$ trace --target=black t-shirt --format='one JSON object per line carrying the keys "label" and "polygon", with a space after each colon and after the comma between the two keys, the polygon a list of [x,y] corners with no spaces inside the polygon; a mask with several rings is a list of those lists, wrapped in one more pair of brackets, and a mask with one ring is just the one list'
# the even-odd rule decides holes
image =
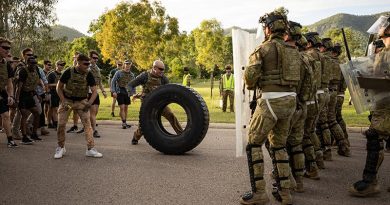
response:
{"label": "black t-shirt", "polygon": [[12,62],[8,61],[7,62],[7,68],[8,74],[8,78],[13,78],[14,76],[14,71],[11,66]]}
{"label": "black t-shirt", "polygon": [[[71,76],[71,70],[72,70],[71,68],[64,71],[60,78],[60,81],[65,84],[67,83]],[[88,72],[86,80],[87,80],[87,85],[91,87],[95,86],[96,85],[95,80],[92,73],[90,72]],[[65,92],[64,95],[64,96],[69,99],[76,101],[79,101],[84,99],[86,98],[80,98],[68,96],[65,95]],[[80,73],[75,69],[74,72],[76,73]]]}
{"label": "black t-shirt", "polygon": [[[47,75],[48,84],[52,84],[56,83],[57,77],[57,75],[55,75],[59,72],[55,71],[51,71],[53,72],[50,72],[48,76]],[[53,87],[51,86],[49,87],[51,92],[54,92],[52,91],[56,92],[56,87]]]}

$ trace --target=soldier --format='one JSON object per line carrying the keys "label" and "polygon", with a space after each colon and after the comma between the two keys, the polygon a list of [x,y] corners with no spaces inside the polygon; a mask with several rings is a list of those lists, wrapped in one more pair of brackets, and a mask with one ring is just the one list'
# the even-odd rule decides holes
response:
{"label": "soldier", "polygon": [[227,102],[228,97],[229,97],[230,107],[230,112],[234,112],[234,76],[232,73],[232,68],[230,65],[226,65],[225,68],[226,73],[222,75],[219,87],[220,89],[220,93],[222,96],[223,102],[222,111],[225,112],[226,112]]}
{"label": "soldier", "polygon": [[[106,99],[107,95],[102,82],[102,77],[100,72],[100,68],[96,64],[99,58],[99,56],[97,52],[93,50],[89,52],[89,56],[91,60],[90,69],[89,67],[90,71],[94,77],[96,85],[99,86],[100,90],[101,90],[104,97]],[[100,135],[96,129],[96,116],[97,116],[100,103],[99,95],[97,95],[95,100],[93,101],[90,112],[91,122],[93,130],[93,137],[98,138],[100,138]],[[92,95],[90,92],[89,97]],[[82,132],[77,132],[80,133]]]}
{"label": "soldier", "polygon": [[[357,196],[364,197],[376,194],[380,192],[377,177],[377,173],[384,159],[384,148],[383,139],[389,138],[390,132],[390,98],[387,91],[381,91],[375,90],[375,94],[380,95],[384,95],[382,99],[375,102],[373,109],[371,111],[372,116],[369,129],[365,133],[367,140],[366,149],[367,147],[367,154],[365,167],[363,173],[363,179],[354,183],[351,187],[349,191],[352,195]],[[387,18],[387,23],[380,29],[379,36],[383,41],[385,48],[375,56],[374,67],[374,73],[378,73],[385,76],[387,80],[389,76],[390,48],[390,18]],[[387,191],[390,191],[389,187]]]}
{"label": "soldier", "polygon": [[188,67],[184,67],[183,72],[184,72],[182,85],[185,86],[186,86],[190,87],[191,85],[191,74],[189,73],[189,69]]}
{"label": "soldier", "polygon": [[31,112],[33,118],[32,122],[33,126],[31,135],[31,139],[39,141],[42,139],[37,136],[37,130],[39,126],[39,109],[36,105],[36,100],[33,98],[37,96],[36,89],[38,84],[43,84],[40,80],[39,74],[39,70],[35,56],[32,53],[32,50],[29,50],[30,53],[26,53],[27,57],[26,61],[26,65],[19,67],[15,77],[17,81],[16,94],[16,102],[18,103],[21,114],[21,120],[20,125],[22,133],[22,144],[31,144],[31,140],[27,136],[27,119]]}
{"label": "soldier", "polygon": [[[84,131],[82,130],[77,131],[78,130],[78,125],[77,127],[79,117],[76,112],[73,112],[73,118],[72,116],[73,122],[73,126],[69,128],[66,132],[69,133],[77,132],[75,131],[82,133]],[[76,51],[73,56],[73,66],[76,66],[77,64],[77,58],[79,54],[80,56],[80,52]]]}
{"label": "soldier", "polygon": [[[117,67],[111,70],[109,76],[109,85],[111,88],[112,80],[114,76],[117,71],[122,69],[122,63],[123,62],[117,61]],[[112,111],[111,114],[112,117],[115,117],[115,114],[114,114],[116,102],[117,101],[116,97],[113,96],[113,90],[110,90],[112,99],[111,108]]]}
{"label": "soldier", "polygon": [[[318,113],[316,105],[316,97],[317,87],[319,87],[321,82],[321,69],[320,64],[316,64],[315,59],[310,55],[306,53],[307,41],[303,35],[296,43],[299,48],[300,52],[303,57],[309,64],[312,70],[312,76],[311,80],[312,84],[311,91],[312,92],[309,96],[306,102],[306,107],[307,113],[303,129],[303,136],[302,145],[305,157],[305,168],[306,170],[304,176],[312,179],[316,179],[316,180],[320,179],[318,171],[318,167],[316,161],[315,162],[316,157],[313,143],[311,139],[311,133],[315,131],[312,131],[309,129],[314,129],[314,124],[316,117]],[[320,144],[319,139],[316,139],[317,143]]]}
{"label": "soldier", "polygon": [[[316,32],[311,32],[304,34],[307,41],[306,53],[314,59],[314,65],[316,69],[321,68],[321,72],[318,72],[316,76],[320,77],[316,84],[317,86],[317,93],[315,98],[318,99],[313,104],[308,106],[308,113],[318,113],[315,115],[309,115],[306,121],[307,131],[305,135],[310,137],[310,140],[314,148],[316,156],[316,163],[319,168],[325,168],[323,160],[323,152],[321,148],[321,143],[319,137],[315,131],[316,123],[320,118],[320,114],[324,107],[329,101],[328,89],[329,79],[329,70],[325,69],[323,57],[318,49],[321,44],[321,40]],[[323,122],[326,116],[326,112],[324,110],[321,118]],[[330,135],[330,131],[328,134]]]}
{"label": "soldier", "polygon": [[120,115],[122,122],[122,128],[125,129],[132,127],[126,123],[127,116],[128,110],[128,105],[130,105],[130,96],[134,94],[136,90],[129,86],[130,80],[131,82],[134,78],[134,74],[130,71],[132,64],[132,62],[128,60],[124,60],[124,65],[125,65],[123,69],[116,72],[112,80],[111,87],[111,89],[113,97],[117,99],[119,107],[120,107]]}
{"label": "soldier", "polygon": [[[303,179],[305,164],[305,158],[302,146],[304,132],[304,128],[307,112],[307,103],[315,96],[316,90],[313,78],[313,70],[309,60],[309,57],[303,53],[301,53],[301,62],[297,61],[300,66],[301,70],[300,82],[297,88],[297,108],[292,118],[291,123],[291,130],[289,135],[287,139],[287,144],[288,152],[290,156],[290,162],[292,170],[292,173],[296,181],[295,192],[304,192],[303,183]],[[301,39],[302,35],[301,30],[302,26],[298,23],[291,21],[289,23],[290,30],[289,35],[286,35],[285,38],[286,44],[294,48],[298,48],[297,46],[297,41]],[[298,49],[294,52],[299,52]]]}
{"label": "soldier", "polygon": [[57,93],[56,88],[57,84],[60,79],[63,70],[66,64],[64,61],[60,60],[56,62],[56,69],[48,74],[48,84],[50,91],[51,98],[50,101],[50,109],[51,109],[49,118],[52,119],[53,124],[53,128],[57,129],[58,123],[58,109],[60,101],[60,99]]}
{"label": "soldier", "polygon": [[[48,128],[54,128],[53,126],[53,122],[52,117],[51,119],[52,113],[50,107],[50,98],[51,100],[50,92],[51,94],[49,87],[48,89],[48,93],[47,91],[46,96],[47,100],[44,100],[44,111],[45,117],[47,121]],[[52,62],[49,60],[44,60],[44,66],[43,71],[46,77],[47,79],[49,74],[49,73],[53,71],[52,68]]]}
{"label": "soldier", "polygon": [[5,59],[9,55],[11,47],[11,42],[3,37],[0,37],[0,59],[1,57],[0,66],[0,115],[2,120],[2,124],[7,137],[7,146],[10,148],[19,147],[14,141],[12,137],[11,130],[11,125],[10,118],[8,110],[9,110],[8,106],[14,105],[13,87],[12,80],[12,69],[9,65]]}
{"label": "soldier", "polygon": [[261,98],[257,100],[257,106],[250,122],[248,133],[248,144],[246,149],[248,160],[249,172],[252,191],[244,194],[240,200],[241,204],[266,204],[269,200],[265,190],[266,184],[263,177],[264,173],[264,164],[262,150],[262,146],[268,138],[276,165],[278,175],[277,180],[281,187],[278,191],[283,205],[292,204],[292,198],[290,193],[291,183],[289,176],[291,172],[289,165],[289,158],[286,149],[287,137],[289,133],[291,118],[296,109],[296,92],[300,77],[300,58],[299,53],[296,49],[284,43],[283,37],[288,28],[285,9],[278,10],[265,15],[260,18],[260,22],[263,26],[265,34],[267,40],[263,44],[256,48],[249,58],[249,64],[244,73],[244,79],[248,89],[253,90],[259,89],[262,93]]}
{"label": "soldier", "polygon": [[[155,60],[153,63],[153,66],[151,70],[143,72],[130,82],[129,86],[134,89],[141,84],[143,87],[141,97],[141,101],[147,94],[151,92],[158,87],[165,84],[168,84],[169,82],[168,78],[164,74],[165,66],[163,62],[159,60]],[[177,134],[180,134],[183,130],[179,122],[169,107],[167,106],[163,110],[161,115],[165,117],[169,122]],[[134,145],[138,144],[139,139],[141,138],[143,134],[139,126],[133,135],[132,144]]]}
{"label": "soldier", "polygon": [[[54,157],[56,159],[62,158],[66,151],[65,146],[65,128],[67,120],[71,110],[72,110],[78,114],[84,127],[87,144],[86,156],[98,158],[104,156],[94,148],[94,140],[92,135],[92,131],[90,119],[90,108],[97,95],[95,80],[92,74],[89,70],[90,62],[90,58],[83,54],[77,56],[77,63],[75,67],[68,68],[61,76],[57,86],[57,92],[60,99],[60,105],[58,111],[58,126],[57,130],[58,144]],[[92,93],[88,100],[89,90],[91,90]]]}

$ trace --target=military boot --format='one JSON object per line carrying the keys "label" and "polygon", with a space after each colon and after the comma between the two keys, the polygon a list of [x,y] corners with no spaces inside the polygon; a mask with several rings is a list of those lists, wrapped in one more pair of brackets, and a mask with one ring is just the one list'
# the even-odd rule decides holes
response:
{"label": "military boot", "polygon": [[349,193],[354,196],[363,197],[373,196],[374,195],[380,193],[380,188],[375,179],[373,182],[369,182],[365,180],[360,180],[352,185],[349,190]]}
{"label": "military boot", "polygon": [[294,204],[292,202],[292,197],[290,193],[290,189],[286,189],[282,188],[283,189],[279,190],[279,194],[282,200],[281,203],[283,205],[290,205]]}
{"label": "military boot", "polygon": [[311,162],[313,163],[310,163],[309,167],[306,171],[304,175],[304,177],[311,179],[318,180],[320,179],[319,174],[319,170],[317,166],[316,162]]}
{"label": "military boot", "polygon": [[[318,150],[317,152],[316,150],[316,163],[319,169],[325,169],[324,158],[324,152],[323,154],[322,150]],[[330,160],[331,158],[331,152],[330,154]]]}
{"label": "military boot", "polygon": [[349,147],[348,146],[345,140],[342,140],[338,142],[338,154],[342,156],[349,157],[351,156]]}
{"label": "military boot", "polygon": [[296,187],[294,189],[295,192],[302,193],[304,192],[303,181],[303,177],[301,176],[296,176],[295,179],[296,183]]}
{"label": "military boot", "polygon": [[244,205],[266,205],[269,201],[269,199],[265,191],[265,190],[259,190],[256,192],[248,192],[243,195],[242,196],[240,199],[240,203]]}
{"label": "military boot", "polygon": [[330,148],[326,148],[324,152],[323,153],[323,160],[326,161],[332,161],[332,156],[331,149]]}

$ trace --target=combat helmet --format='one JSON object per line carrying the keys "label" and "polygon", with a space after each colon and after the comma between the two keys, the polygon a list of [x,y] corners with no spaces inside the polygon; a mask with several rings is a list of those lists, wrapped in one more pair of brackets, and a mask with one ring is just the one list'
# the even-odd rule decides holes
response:
{"label": "combat helmet", "polygon": [[306,37],[307,41],[311,43],[313,47],[317,47],[321,46],[322,43],[320,37],[319,39],[319,34],[316,32],[309,32],[305,34],[305,39]]}
{"label": "combat helmet", "polygon": [[286,32],[288,28],[287,22],[287,18],[288,10],[282,7],[281,8],[275,9],[273,12],[267,13],[259,18],[259,23],[263,24],[264,27],[269,27],[271,31],[275,33],[278,32]]}
{"label": "combat helmet", "polygon": [[337,55],[340,55],[342,52],[342,47],[339,43],[335,43],[332,49],[332,52],[337,53]]}
{"label": "combat helmet", "polygon": [[293,40],[298,41],[301,39],[302,34],[301,29],[302,29],[302,25],[298,23],[293,21],[289,21],[289,33]]}
{"label": "combat helmet", "polygon": [[333,48],[333,44],[331,38],[323,38],[322,41],[322,45],[320,46],[324,46],[323,47],[327,49],[325,50],[332,50]]}
{"label": "combat helmet", "polygon": [[304,47],[305,49],[308,43],[307,38],[306,40],[305,36],[301,35],[301,38],[300,39],[296,41],[296,46],[300,47],[299,48],[304,50]]}

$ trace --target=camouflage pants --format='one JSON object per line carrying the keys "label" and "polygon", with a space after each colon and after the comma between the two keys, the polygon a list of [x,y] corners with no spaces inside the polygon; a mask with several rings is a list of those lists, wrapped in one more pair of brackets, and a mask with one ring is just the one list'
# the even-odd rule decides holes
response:
{"label": "camouflage pants", "polygon": [[324,93],[316,95],[318,96],[318,101],[320,113],[319,114],[317,122],[317,130],[323,147],[329,147],[331,144],[331,133],[329,129],[328,122],[328,105],[330,98],[329,94],[327,91]]}
{"label": "camouflage pants", "polygon": [[89,109],[86,111],[83,110],[86,104],[87,104],[87,100],[78,101],[74,101],[66,99],[65,98],[65,102],[61,103],[58,109],[58,126],[57,130],[58,144],[59,147],[64,147],[65,143],[65,129],[68,118],[71,111],[72,110],[78,114],[84,127],[84,131],[88,149],[93,148],[94,146],[94,140],[92,134],[92,129],[90,120],[90,116]]}
{"label": "camouflage pants", "polygon": [[330,91],[330,96],[328,106],[328,116],[327,114],[328,121],[328,125],[332,135],[335,138],[336,142],[340,142],[345,140],[344,133],[342,129],[338,123],[336,119],[336,112],[337,96],[338,92],[336,91],[332,91],[331,93]]}
{"label": "camouflage pants", "polygon": [[305,122],[307,114],[307,107],[306,102],[303,102],[303,103],[294,113],[291,120],[291,126],[290,133],[287,139],[287,146],[289,151],[291,168],[294,175],[295,176],[303,176],[304,172],[305,162],[305,158],[302,145],[303,141],[304,129]]}
{"label": "camouflage pants", "polygon": [[321,143],[319,138],[315,131],[316,120],[317,120],[319,114],[318,110],[321,109],[321,104],[316,104],[314,101],[307,105],[307,115],[304,126],[303,147],[304,152],[307,163],[311,164],[315,162],[317,157],[322,158],[322,154]]}
{"label": "camouflage pants", "polygon": [[291,119],[296,107],[296,96],[286,96],[281,98],[271,99],[257,99],[257,106],[250,122],[248,133],[248,144],[247,149],[248,161],[251,174],[251,166],[253,170],[251,181],[255,181],[254,184],[257,190],[265,191],[265,181],[263,177],[264,173],[264,164],[263,159],[262,146],[268,138],[271,148],[273,152],[278,173],[281,187],[287,189],[291,187],[289,176],[291,171],[289,165],[289,158],[286,149],[287,138],[289,133]]}
{"label": "camouflage pants", "polygon": [[226,112],[227,104],[227,100],[229,96],[230,109],[230,112],[234,112],[234,91],[230,90],[224,90],[222,94],[223,104],[222,108],[223,112]]}
{"label": "camouflage pants", "polygon": [[342,108],[344,101],[344,95],[340,95],[340,93],[337,97],[336,110],[336,119],[342,130],[343,130],[345,139],[348,141],[348,135],[346,127],[346,123],[345,122],[343,119],[342,112]]}
{"label": "camouflage pants", "polygon": [[[182,128],[180,123],[173,113],[171,109],[168,106],[164,108],[161,115],[167,119],[176,133],[179,134],[182,132],[183,132],[183,128]],[[139,140],[143,135],[143,134],[139,126],[138,125],[138,129],[134,132],[134,139]]]}

